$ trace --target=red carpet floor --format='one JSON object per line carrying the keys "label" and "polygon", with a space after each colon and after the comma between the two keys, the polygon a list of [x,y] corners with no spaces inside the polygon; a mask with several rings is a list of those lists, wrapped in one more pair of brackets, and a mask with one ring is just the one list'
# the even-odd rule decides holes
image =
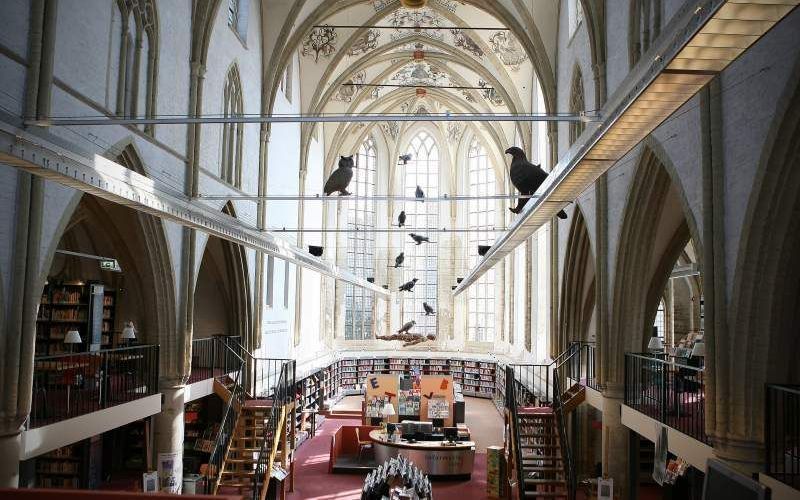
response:
{"label": "red carpet floor", "polygon": [[[300,446],[295,457],[295,491],[287,495],[288,500],[359,500],[365,475],[353,474],[328,474],[328,464],[331,436],[341,425],[359,425],[357,420],[328,419],[322,424],[315,437]],[[433,481],[433,492],[435,500],[462,500],[486,498],[486,453],[478,453],[476,457],[471,481],[449,482]]]}

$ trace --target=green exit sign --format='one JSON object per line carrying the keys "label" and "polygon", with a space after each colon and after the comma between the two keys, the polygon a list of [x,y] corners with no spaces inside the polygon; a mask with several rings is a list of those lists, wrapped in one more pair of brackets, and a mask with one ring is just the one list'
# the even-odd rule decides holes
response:
{"label": "green exit sign", "polygon": [[121,267],[116,259],[112,259],[108,260],[101,260],[100,265],[101,269],[114,272],[121,272]]}

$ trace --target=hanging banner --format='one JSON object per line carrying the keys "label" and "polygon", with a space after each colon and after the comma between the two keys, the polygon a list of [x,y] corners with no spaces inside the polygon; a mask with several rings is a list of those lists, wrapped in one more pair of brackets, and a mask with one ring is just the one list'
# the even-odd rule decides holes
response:
{"label": "hanging banner", "polygon": [[667,478],[668,441],[667,432],[667,428],[657,423],[658,432],[658,436],[655,448],[654,464],[652,476],[654,480],[659,486],[663,486]]}
{"label": "hanging banner", "polygon": [[159,453],[157,463],[158,475],[160,482],[160,491],[166,493],[180,494],[182,487],[182,457],[180,453]]}

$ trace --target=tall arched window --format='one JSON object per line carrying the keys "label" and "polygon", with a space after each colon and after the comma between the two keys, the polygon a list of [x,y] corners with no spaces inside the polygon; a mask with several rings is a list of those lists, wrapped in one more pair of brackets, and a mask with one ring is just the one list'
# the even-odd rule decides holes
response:
{"label": "tall arched window", "polygon": [[[348,283],[345,288],[345,340],[359,340],[372,338],[374,321],[374,299],[372,293]],[[361,278],[375,277],[375,233],[368,231],[351,232],[347,235],[347,268]],[[362,144],[354,158],[356,166],[353,179],[348,188],[355,197],[374,197],[377,153],[373,137],[368,137]],[[346,217],[347,229],[373,229],[375,225],[375,205],[373,201],[360,199],[349,203]]]}
{"label": "tall arched window", "polygon": [[665,309],[665,302],[662,298],[659,303],[654,322],[653,326],[657,328],[658,333],[658,337],[661,338],[662,342],[666,342],[666,332]]}
{"label": "tall arched window", "polygon": [[[221,179],[241,189],[242,178],[243,123],[224,123],[223,128],[221,168]],[[243,115],[243,103],[241,82],[238,67],[234,64],[229,71],[225,82],[223,100],[225,117],[239,116]]]}
{"label": "tall arched window", "polygon": [[583,20],[583,7],[580,0],[567,0],[568,4],[568,12],[569,32],[569,36],[572,37]]}
{"label": "tall arched window", "polygon": [[[493,342],[495,334],[495,270],[493,268],[487,272],[473,285],[467,289],[468,318],[467,323],[467,340],[475,342]],[[495,200],[489,199],[469,200],[468,217],[468,227],[473,231],[468,234],[467,252],[470,260],[470,268],[474,268],[480,258],[477,253],[478,245],[492,245],[494,241]],[[474,138],[468,152],[468,196],[491,196],[496,194],[496,184],[494,172],[489,164],[486,149]]]}
{"label": "tall arched window", "polygon": [[[570,113],[575,114],[585,111],[584,90],[582,76],[579,66],[576,66],[572,78],[570,96],[569,107]],[[569,144],[572,145],[582,133],[585,127],[584,121],[576,121],[574,122],[569,122]]]}
{"label": "tall arched window", "polygon": [[[425,335],[437,333],[436,315],[424,316],[422,303],[426,302],[437,311],[438,261],[438,254],[435,235],[424,230],[437,228],[439,223],[439,203],[405,202],[404,207],[407,217],[406,225],[431,239],[434,243],[423,243],[417,246],[406,234],[404,240],[405,261],[403,283],[417,277],[417,282],[411,293],[402,292],[401,324],[411,320],[417,321],[413,332]],[[426,197],[439,197],[439,172],[440,164],[439,149],[434,138],[427,131],[421,131],[411,140],[408,152],[412,154],[412,160],[400,168],[404,169],[404,196],[414,197],[417,186],[423,189]]]}
{"label": "tall arched window", "polygon": [[[115,36],[119,36],[119,57],[117,71],[117,98],[116,107],[118,116],[152,118],[155,114],[155,109],[158,51],[158,34],[157,11],[152,0],[117,0],[117,6],[121,21],[121,28],[115,32]],[[152,135],[154,129],[152,125],[146,125],[143,130]]]}
{"label": "tall arched window", "polygon": [[649,49],[653,42],[660,34],[662,22],[662,0],[632,0],[631,9],[630,34],[630,62],[631,66],[635,65]]}

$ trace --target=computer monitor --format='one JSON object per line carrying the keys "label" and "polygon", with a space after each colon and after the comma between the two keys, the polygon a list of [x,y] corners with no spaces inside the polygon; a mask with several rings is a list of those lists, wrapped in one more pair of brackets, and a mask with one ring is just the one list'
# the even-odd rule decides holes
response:
{"label": "computer monitor", "polygon": [[769,500],[771,496],[769,488],[741,473],[717,459],[709,459],[703,487],[703,500],[729,499],[746,500]]}
{"label": "computer monitor", "polygon": [[444,436],[445,440],[450,442],[454,442],[458,440],[458,428],[456,427],[445,427],[444,430]]}

